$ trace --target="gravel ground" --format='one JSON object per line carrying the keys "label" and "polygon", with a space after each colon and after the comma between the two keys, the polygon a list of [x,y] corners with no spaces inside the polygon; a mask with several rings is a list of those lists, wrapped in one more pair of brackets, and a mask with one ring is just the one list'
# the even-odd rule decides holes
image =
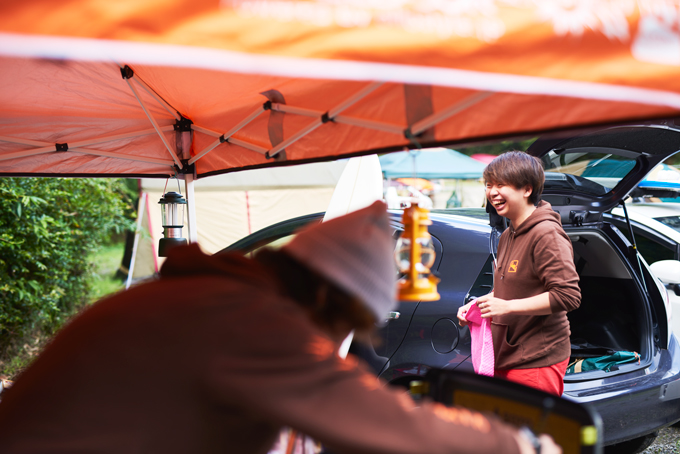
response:
{"label": "gravel ground", "polygon": [[657,454],[676,453],[680,453],[680,427],[675,427],[671,426],[660,431],[659,435],[655,441],[650,447],[643,451],[643,454]]}

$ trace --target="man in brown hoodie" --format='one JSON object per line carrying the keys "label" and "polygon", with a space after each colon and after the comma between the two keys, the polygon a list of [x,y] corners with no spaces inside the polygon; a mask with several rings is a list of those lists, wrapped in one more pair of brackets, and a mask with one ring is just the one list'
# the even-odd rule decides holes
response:
{"label": "man in brown hoodie", "polygon": [[[243,454],[268,452],[282,426],[289,426],[320,441],[338,453],[453,453],[526,454],[535,452],[528,439],[509,426],[476,412],[429,403],[417,406],[405,393],[385,387],[361,363],[338,356],[339,345],[352,329],[368,330],[394,306],[395,280],[392,238],[384,203],[379,203],[303,231],[281,251],[263,251],[252,260],[235,253],[207,256],[195,245],[174,249],[161,270],[161,278],[98,302],[62,331],[0,401],[0,453],[226,453]],[[561,452],[549,437],[542,436],[544,454]]]}
{"label": "man in brown hoodie", "polygon": [[[570,355],[570,328],[566,313],[580,306],[579,278],[573,260],[573,251],[570,240],[562,228],[559,214],[553,211],[549,203],[540,200],[544,182],[544,172],[539,160],[523,152],[508,152],[494,159],[484,171],[487,202],[493,205],[498,214],[510,219],[510,227],[503,232],[499,241],[493,292],[476,300],[483,317],[492,319],[492,330],[495,358],[495,375],[558,395],[563,393],[563,380]],[[459,309],[459,320],[464,324],[467,305]]]}

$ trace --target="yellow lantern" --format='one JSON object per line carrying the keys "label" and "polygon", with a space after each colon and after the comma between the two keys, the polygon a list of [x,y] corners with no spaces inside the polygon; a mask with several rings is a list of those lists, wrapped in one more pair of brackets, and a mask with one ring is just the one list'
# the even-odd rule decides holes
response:
{"label": "yellow lantern", "polygon": [[405,275],[398,283],[398,299],[409,301],[435,301],[440,299],[437,289],[438,278],[431,274],[431,267],[434,263],[435,257],[434,245],[431,237],[427,230],[427,226],[432,224],[428,216],[429,210],[420,207],[415,200],[410,207],[404,209],[402,221],[404,226],[404,230],[396,245],[395,258],[399,272]]}

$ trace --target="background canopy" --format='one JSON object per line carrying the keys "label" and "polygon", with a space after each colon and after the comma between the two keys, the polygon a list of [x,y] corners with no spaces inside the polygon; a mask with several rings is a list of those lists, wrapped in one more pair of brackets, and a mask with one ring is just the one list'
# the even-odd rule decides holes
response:
{"label": "background canopy", "polygon": [[405,152],[397,152],[381,156],[380,158],[381,169],[385,178],[409,178],[416,177],[426,179],[477,179],[482,177],[485,164],[456,151],[444,148],[416,150]]}

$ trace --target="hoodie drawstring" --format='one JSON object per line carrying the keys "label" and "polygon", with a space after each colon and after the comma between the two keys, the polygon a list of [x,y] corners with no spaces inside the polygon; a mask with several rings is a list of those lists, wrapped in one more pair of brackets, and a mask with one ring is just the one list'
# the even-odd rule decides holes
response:
{"label": "hoodie drawstring", "polygon": [[503,257],[505,260],[499,264],[501,268],[500,271],[500,279],[503,280],[505,273],[505,266],[508,260],[509,254],[511,250],[511,246],[513,242],[515,237],[515,233],[514,228],[511,228],[510,233],[510,237],[508,241],[504,250]]}

